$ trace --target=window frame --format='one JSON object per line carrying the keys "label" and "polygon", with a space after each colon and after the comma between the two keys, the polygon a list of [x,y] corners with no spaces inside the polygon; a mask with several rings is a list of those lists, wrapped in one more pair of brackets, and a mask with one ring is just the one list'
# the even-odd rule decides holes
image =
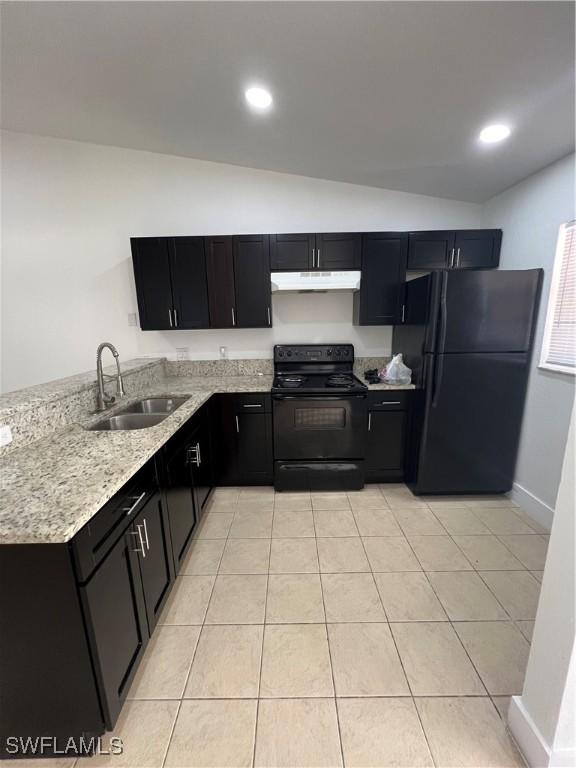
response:
{"label": "window frame", "polygon": [[546,318],[542,340],[539,364],[538,367],[541,369],[569,375],[576,376],[576,360],[573,367],[549,362],[547,359],[549,354],[552,336],[552,331],[559,290],[566,233],[569,227],[576,227],[576,221],[572,220],[561,224],[558,231],[557,241],[551,282],[547,305]]}

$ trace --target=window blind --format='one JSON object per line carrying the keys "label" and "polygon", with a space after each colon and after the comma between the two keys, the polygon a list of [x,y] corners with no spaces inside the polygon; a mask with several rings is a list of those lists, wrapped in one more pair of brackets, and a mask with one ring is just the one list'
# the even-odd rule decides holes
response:
{"label": "window blind", "polygon": [[545,367],[566,372],[576,373],[576,220],[561,226],[559,235],[549,300],[541,363]]}

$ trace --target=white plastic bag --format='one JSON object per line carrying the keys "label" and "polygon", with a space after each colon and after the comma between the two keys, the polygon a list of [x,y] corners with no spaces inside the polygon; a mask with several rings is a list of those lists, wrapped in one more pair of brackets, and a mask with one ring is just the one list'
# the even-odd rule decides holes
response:
{"label": "white plastic bag", "polygon": [[402,354],[396,354],[386,366],[384,370],[379,374],[386,383],[398,385],[400,384],[405,385],[411,383],[411,369],[404,364]]}

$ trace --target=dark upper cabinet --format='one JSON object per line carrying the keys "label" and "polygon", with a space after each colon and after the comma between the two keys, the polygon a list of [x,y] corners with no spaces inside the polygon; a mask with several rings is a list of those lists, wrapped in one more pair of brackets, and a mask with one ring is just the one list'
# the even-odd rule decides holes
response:
{"label": "dark upper cabinet", "polygon": [[109,729],[113,728],[128,690],[148,641],[149,631],[138,559],[142,549],[137,530],[133,526],[123,534],[87,584],[79,589],[87,620],[88,635],[100,691],[106,724]]}
{"label": "dark upper cabinet", "polygon": [[147,503],[134,522],[135,534],[135,543],[141,551],[139,553],[139,563],[149,630],[151,635],[169,593],[174,577],[174,571],[168,520],[162,505],[160,494],[156,493]]}
{"label": "dark upper cabinet", "polygon": [[454,264],[455,268],[463,269],[496,268],[499,264],[500,251],[502,236],[502,230],[462,230],[455,233],[454,250],[455,248]]}
{"label": "dark upper cabinet", "polygon": [[360,270],[361,256],[362,237],[361,233],[323,233],[316,235],[316,248],[314,268],[322,270]]}
{"label": "dark upper cabinet", "polygon": [[235,322],[238,328],[255,328],[270,327],[272,323],[271,306],[270,249],[270,235],[240,235],[233,237],[233,256],[235,291]]}
{"label": "dark upper cabinet", "polygon": [[236,326],[235,290],[232,240],[232,236],[205,237],[206,246],[210,328],[231,328]]}
{"label": "dark upper cabinet", "polygon": [[204,250],[204,237],[177,237],[173,238],[135,238],[131,240],[140,323],[142,330],[192,329],[209,327],[208,296],[206,277],[206,262]]}
{"label": "dark upper cabinet", "polygon": [[173,296],[173,319],[174,327],[179,329],[209,328],[208,290],[207,285],[205,248],[204,237],[176,237],[170,240],[170,253],[171,276]]}
{"label": "dark upper cabinet", "polygon": [[372,233],[363,236],[361,269],[362,273],[360,288],[354,295],[354,323],[358,325],[389,325],[402,322],[404,289],[408,240],[407,233]]}
{"label": "dark upper cabinet", "polygon": [[502,230],[459,230],[455,231],[445,231],[411,232],[409,236],[408,269],[413,270],[427,271],[437,269],[472,269],[495,268],[499,265],[500,249],[502,234]]}
{"label": "dark upper cabinet", "polygon": [[453,254],[454,242],[454,231],[431,231],[429,232],[413,232],[409,234],[408,263],[408,270],[428,270],[450,268]]}
{"label": "dark upper cabinet", "polygon": [[315,234],[291,233],[293,234],[270,234],[270,266],[273,271],[307,271],[313,268],[313,259],[315,255]]}
{"label": "dark upper cabinet", "polygon": [[295,233],[291,234],[276,234],[270,235],[270,264],[272,271],[350,270],[360,269],[361,241],[362,234],[358,233],[326,233],[310,234]]}
{"label": "dark upper cabinet", "polygon": [[131,238],[131,245],[141,330],[165,330],[173,327],[173,320],[172,316],[173,302],[169,247],[167,238]]}

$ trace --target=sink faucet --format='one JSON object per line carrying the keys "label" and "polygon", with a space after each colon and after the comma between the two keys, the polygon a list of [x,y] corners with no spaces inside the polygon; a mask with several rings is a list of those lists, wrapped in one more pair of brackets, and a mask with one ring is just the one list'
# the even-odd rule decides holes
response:
{"label": "sink faucet", "polygon": [[[102,342],[97,349],[97,381],[98,385],[97,402],[96,411],[102,411],[115,402],[115,397],[107,395],[104,388],[104,379],[116,379],[116,395],[119,399],[125,395],[119,360],[119,354],[115,347],[109,342]],[[107,347],[112,353],[115,359],[117,368],[117,372],[116,376],[111,376],[103,373],[102,366],[102,352]]]}

